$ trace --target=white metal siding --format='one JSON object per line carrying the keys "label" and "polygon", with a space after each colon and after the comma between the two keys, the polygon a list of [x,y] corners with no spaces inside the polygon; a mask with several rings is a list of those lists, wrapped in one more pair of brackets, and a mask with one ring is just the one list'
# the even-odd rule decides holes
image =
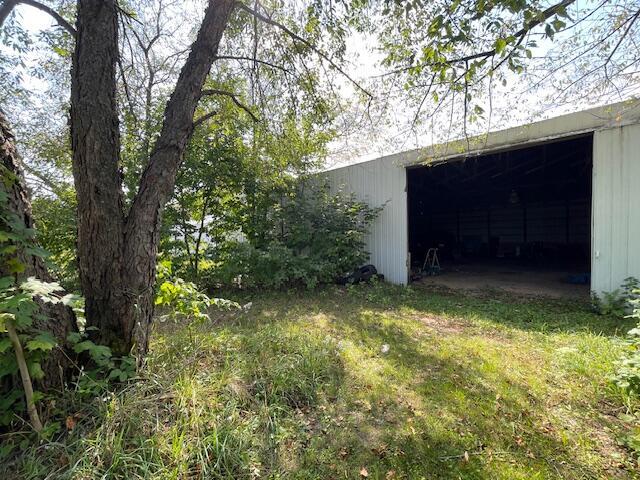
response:
{"label": "white metal siding", "polygon": [[635,124],[596,132],[594,136],[593,197],[592,232],[592,290],[599,292],[612,291],[619,288],[624,279],[630,276],[640,278],[640,125]]}
{"label": "white metal siding", "polygon": [[408,248],[406,180],[406,173],[403,167],[386,159],[367,162],[324,172],[334,192],[342,191],[348,194],[354,193],[358,199],[374,207],[385,206],[373,225],[367,239],[367,249],[370,254],[370,261],[389,282],[405,285],[408,280],[407,255]]}
{"label": "white metal siding", "polygon": [[[594,132],[594,154],[592,226],[592,289],[599,292],[615,290],[627,276],[640,277],[640,141],[640,102],[632,101],[596,108],[478,137],[391,155],[374,160],[324,172],[335,192],[341,188],[373,206],[387,204],[373,226],[367,245],[372,262],[389,281],[406,285],[408,278],[408,235],[406,173],[403,167],[470,154],[480,154],[537,143],[581,133]],[[528,239],[533,240],[543,228],[547,238],[550,230],[557,231],[558,238],[566,238],[566,225],[554,227],[537,222],[540,215],[564,217],[566,206],[553,213],[549,208],[527,211]],[[487,216],[480,213],[460,217],[466,231],[484,234],[480,229]],[[575,225],[571,224],[571,239],[584,237],[588,231],[588,223],[582,218],[574,218]]]}

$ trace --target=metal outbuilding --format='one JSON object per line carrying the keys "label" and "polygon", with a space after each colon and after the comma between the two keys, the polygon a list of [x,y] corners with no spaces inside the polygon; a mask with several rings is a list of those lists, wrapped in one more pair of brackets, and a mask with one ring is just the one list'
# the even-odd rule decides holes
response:
{"label": "metal outbuilding", "polygon": [[373,264],[392,283],[405,284],[409,282],[412,263],[421,263],[425,247],[450,244],[449,255],[453,260],[473,252],[492,258],[524,257],[526,253],[531,258],[578,259],[577,251],[584,251],[584,270],[588,270],[591,290],[601,292],[615,290],[628,276],[640,277],[640,101],[634,100],[586,110],[476,137],[394,154],[324,172],[332,189],[349,193],[373,206],[385,205],[368,238],[367,246]]}

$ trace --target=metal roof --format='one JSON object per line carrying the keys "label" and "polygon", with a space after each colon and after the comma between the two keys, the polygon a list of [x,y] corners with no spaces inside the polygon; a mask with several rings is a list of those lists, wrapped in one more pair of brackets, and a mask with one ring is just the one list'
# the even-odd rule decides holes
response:
{"label": "metal roof", "polygon": [[476,156],[503,150],[508,150],[583,134],[633,124],[640,124],[640,99],[632,99],[626,101],[593,108],[548,119],[472,137],[460,139],[449,142],[387,155],[363,162],[327,169],[327,171],[349,168],[356,165],[363,166],[371,162],[387,162],[404,167],[427,165],[464,157]]}

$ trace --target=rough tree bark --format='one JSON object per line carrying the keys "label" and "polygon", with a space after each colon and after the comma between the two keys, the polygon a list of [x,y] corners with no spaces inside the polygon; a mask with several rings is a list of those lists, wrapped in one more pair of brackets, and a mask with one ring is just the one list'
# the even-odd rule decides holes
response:
{"label": "rough tree bark", "polygon": [[123,248],[124,216],[119,158],[120,144],[118,114],[116,102],[116,65],[118,54],[118,21],[115,1],[80,0],[77,7],[76,42],[71,75],[71,131],[73,158],[73,173],[78,203],[78,234],[77,247],[80,283],[85,300],[86,325],[100,329],[92,334],[100,343],[110,346],[116,354],[127,354],[131,339],[127,335],[127,310],[128,297],[123,279]]}
{"label": "rough tree bark", "polygon": [[119,152],[118,113],[116,104],[117,18],[117,6],[115,0],[78,0],[76,42],[72,70],[71,121],[74,177],[78,198],[78,251],[81,285],[86,301],[87,324],[98,328],[94,335],[95,340],[110,346],[116,355],[128,354],[133,347],[141,359],[148,350],[149,330],[153,314],[153,290],[162,210],[174,188],[177,171],[193,129],[193,117],[205,81],[217,53],[219,44],[235,4],[235,0],[210,0],[199,32],[165,109],[162,129],[151,154],[127,218],[123,214]]}
{"label": "rough tree bark", "polygon": [[[45,376],[38,384],[41,389],[60,388],[70,371],[70,361],[64,350],[68,334],[77,329],[73,312],[62,304],[41,303],[39,308],[43,318],[35,318],[34,327],[39,330],[47,331],[53,335],[60,347],[53,350],[51,354],[45,360],[42,365]],[[4,190],[8,199],[8,209],[23,221],[27,228],[34,228],[34,223],[31,208],[30,195],[25,183],[24,173],[15,146],[15,139],[4,114],[0,110],[0,164],[1,174],[0,189]],[[25,270],[20,274],[20,278],[26,278],[32,276],[44,281],[53,281],[41,258],[20,252],[19,257],[20,262],[25,266]],[[0,263],[0,277],[10,275]]]}

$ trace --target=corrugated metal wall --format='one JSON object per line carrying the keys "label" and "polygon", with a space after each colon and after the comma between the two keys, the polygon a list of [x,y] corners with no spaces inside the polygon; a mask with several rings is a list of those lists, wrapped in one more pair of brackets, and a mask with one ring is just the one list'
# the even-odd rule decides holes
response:
{"label": "corrugated metal wall", "polygon": [[387,280],[397,284],[406,284],[408,280],[407,255],[407,218],[406,173],[404,168],[386,158],[375,160],[324,172],[334,192],[341,191],[355,194],[359,200],[365,201],[371,206],[380,206],[384,204],[384,208],[374,224],[367,240],[367,248],[371,255],[370,261]]}
{"label": "corrugated metal wall", "polygon": [[593,204],[592,267],[592,290],[597,292],[612,291],[619,288],[624,279],[630,276],[640,277],[640,125],[632,125],[595,132],[594,138]]}

